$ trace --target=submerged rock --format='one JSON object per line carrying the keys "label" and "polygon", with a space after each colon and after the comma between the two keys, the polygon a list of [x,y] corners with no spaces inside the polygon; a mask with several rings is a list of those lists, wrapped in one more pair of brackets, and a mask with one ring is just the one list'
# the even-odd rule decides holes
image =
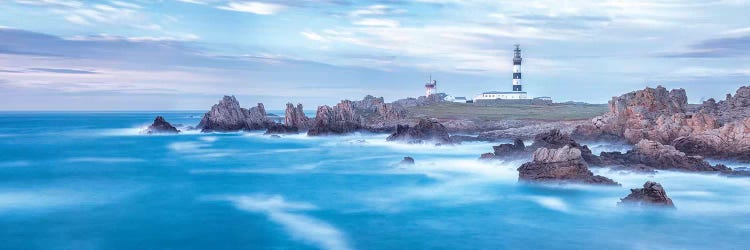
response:
{"label": "submerged rock", "polygon": [[643,185],[643,188],[631,189],[631,193],[620,201],[617,205],[626,205],[649,206],[675,207],[671,199],[667,195],[665,191],[659,183],[648,181]]}
{"label": "submerged rock", "polygon": [[168,122],[161,116],[157,116],[154,120],[154,122],[146,129],[146,133],[149,134],[175,134],[181,132],[177,128],[173,126]]}
{"label": "submerged rock", "polygon": [[408,157],[404,157],[399,163],[401,165],[413,165],[415,164],[415,160],[411,157],[407,156]]}
{"label": "submerged rock", "polygon": [[264,106],[261,102],[255,107],[248,109],[241,108],[239,103],[234,96],[224,96],[222,100],[217,104],[213,105],[210,111],[205,113],[201,121],[197,127],[204,132],[217,131],[222,132],[248,130],[255,130],[267,128],[274,123],[268,119],[266,113]]}
{"label": "submerged rock", "polygon": [[265,134],[295,134],[299,133],[299,129],[297,127],[289,126],[288,126],[284,124],[275,123],[271,125],[270,125],[266,131]]}
{"label": "submerged rock", "polygon": [[408,125],[398,125],[395,132],[388,137],[387,138],[388,141],[401,141],[409,143],[413,143],[434,142],[438,144],[450,144],[452,142],[446,128],[441,124],[439,122],[427,119],[421,119],[415,126],[411,127]]}
{"label": "submerged rock", "polygon": [[533,153],[531,162],[524,163],[521,167],[518,168],[519,174],[519,181],[544,182],[574,182],[591,184],[614,185],[619,185],[618,183],[606,177],[595,175],[589,170],[587,164],[581,155],[581,150],[577,148],[566,145],[561,148],[557,149],[539,148]]}

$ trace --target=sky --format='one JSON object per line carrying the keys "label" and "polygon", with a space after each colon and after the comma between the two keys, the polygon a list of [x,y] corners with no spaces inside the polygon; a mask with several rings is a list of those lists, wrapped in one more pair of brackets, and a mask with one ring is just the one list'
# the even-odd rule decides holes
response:
{"label": "sky", "polygon": [[550,96],[556,101],[578,101],[605,104],[611,97],[648,86],[686,89],[691,104],[710,98],[721,99],[741,86],[750,84],[750,0],[702,0],[688,1],[666,0],[603,0],[599,1],[533,0],[522,1],[486,0],[387,0],[365,1],[343,0],[279,0],[275,1],[201,0],[91,0],[0,0],[0,110],[206,110],[224,95],[235,95],[246,108],[262,101],[268,110],[281,110],[287,102],[302,102],[307,109],[345,99],[359,99],[368,94],[384,97],[388,101],[421,95],[429,75],[438,80],[438,90],[454,96],[472,97],[484,91],[511,91],[513,44],[521,44],[524,60],[522,68],[524,88],[530,96]]}

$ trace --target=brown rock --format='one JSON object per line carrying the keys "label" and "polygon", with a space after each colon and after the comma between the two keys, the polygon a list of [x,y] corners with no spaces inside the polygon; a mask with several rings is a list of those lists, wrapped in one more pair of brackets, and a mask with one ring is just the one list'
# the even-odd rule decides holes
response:
{"label": "brown rock", "polygon": [[310,127],[313,121],[304,114],[304,113],[302,104],[297,104],[296,108],[292,103],[287,103],[286,106],[284,124],[287,127],[291,127],[296,128],[300,130],[306,129]]}
{"label": "brown rock", "polygon": [[408,125],[398,125],[396,131],[387,138],[388,141],[401,141],[409,143],[414,143],[433,142],[439,144],[451,144],[452,142],[446,128],[441,124],[439,122],[427,119],[421,119],[415,126],[411,127]]}
{"label": "brown rock", "polygon": [[631,193],[620,201],[617,205],[625,205],[648,206],[655,206],[675,208],[672,201],[667,195],[665,191],[659,183],[648,181],[643,185],[643,188],[631,189]]}
{"label": "brown rock", "polygon": [[566,145],[558,149],[539,148],[533,154],[531,162],[524,163],[521,167],[518,168],[519,174],[519,181],[544,182],[573,182],[593,184],[614,185],[620,185],[607,177],[595,175],[589,170],[588,166],[582,157],[580,149]]}
{"label": "brown rock", "polygon": [[273,123],[267,117],[264,106],[261,102],[255,107],[248,109],[241,108],[239,103],[234,96],[224,96],[222,100],[217,104],[212,106],[211,110],[205,114],[197,127],[204,132],[215,131],[229,131],[250,130],[265,129]]}
{"label": "brown rock", "polygon": [[173,126],[168,122],[161,116],[157,116],[154,120],[154,122],[146,129],[146,133],[149,134],[175,134],[180,132],[180,130],[179,130]]}

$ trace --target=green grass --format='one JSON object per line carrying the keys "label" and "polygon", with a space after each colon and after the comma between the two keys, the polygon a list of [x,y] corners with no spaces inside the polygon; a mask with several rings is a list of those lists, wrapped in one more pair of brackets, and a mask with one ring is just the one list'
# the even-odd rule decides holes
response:
{"label": "green grass", "polygon": [[517,105],[485,106],[472,104],[454,103],[441,103],[425,106],[407,108],[412,115],[419,117],[427,117],[451,119],[486,120],[503,120],[507,119],[552,121],[589,119],[608,112],[608,105],[604,104],[565,104],[543,105]]}

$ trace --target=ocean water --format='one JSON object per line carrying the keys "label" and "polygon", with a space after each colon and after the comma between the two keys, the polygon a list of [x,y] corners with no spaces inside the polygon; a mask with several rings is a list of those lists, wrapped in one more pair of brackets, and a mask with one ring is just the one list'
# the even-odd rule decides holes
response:
{"label": "ocean water", "polygon": [[[491,151],[491,143],[470,143],[454,146],[409,145],[386,142],[384,134],[360,134],[330,137],[287,136],[272,138],[261,133],[185,133],[178,135],[141,135],[139,130],[149,124],[155,115],[161,115],[174,124],[196,125],[200,118],[200,112],[84,112],[80,113],[0,113],[0,248],[5,249],[742,249],[750,245],[750,179],[662,171],[656,174],[629,174],[600,169],[594,171],[622,183],[623,187],[602,187],[581,185],[553,186],[518,184],[516,168],[524,161],[484,162],[476,160],[480,154]],[[673,210],[622,208],[615,204],[633,188],[640,187],[647,179],[662,183],[677,207]],[[627,146],[595,144],[593,150],[627,150]],[[403,156],[413,156],[417,162],[414,166],[396,166]]]}

